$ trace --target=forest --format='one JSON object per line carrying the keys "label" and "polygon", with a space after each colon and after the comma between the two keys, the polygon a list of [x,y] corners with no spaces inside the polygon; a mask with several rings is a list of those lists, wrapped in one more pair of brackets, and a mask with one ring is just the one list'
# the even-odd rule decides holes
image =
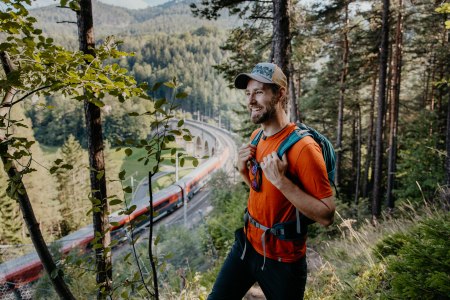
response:
{"label": "forest", "polygon": [[[136,252],[150,272],[145,276],[126,258],[112,265],[108,217],[110,210],[119,210],[130,196],[130,180],[140,180],[170,164],[163,156],[177,147],[171,143],[182,131],[169,133],[163,140],[151,136],[152,130],[172,118],[191,118],[218,125],[237,134],[236,144],[246,143],[256,126],[249,121],[244,94],[232,88],[235,75],[249,71],[257,62],[270,61],[278,64],[289,78],[289,120],[308,124],[329,138],[336,151],[335,191],[337,208],[334,224],[326,228],[311,224],[308,234],[308,279],[304,299],[449,299],[450,289],[450,218],[450,45],[450,5],[449,1],[405,0],[362,1],[354,0],[305,1],[300,0],[246,1],[240,0],[174,1],[140,10],[131,10],[89,0],[60,0],[58,5],[34,9],[31,0],[2,0],[0,6],[0,54],[3,67],[0,71],[0,155],[2,159],[0,174],[0,263],[21,255],[36,247],[35,236],[40,234],[42,247],[94,221],[94,230],[99,233],[93,246],[97,255],[79,257],[74,253],[65,258],[59,257],[56,244],[46,250],[56,263],[54,271],[38,280],[33,297],[41,299],[114,298],[141,299],[206,299],[234,238],[233,231],[243,226],[242,215],[250,189],[233,174],[218,172],[208,185],[213,210],[193,233],[182,226],[164,229],[152,247],[137,247]],[[23,208],[27,202],[34,209],[36,224],[29,224]]]}

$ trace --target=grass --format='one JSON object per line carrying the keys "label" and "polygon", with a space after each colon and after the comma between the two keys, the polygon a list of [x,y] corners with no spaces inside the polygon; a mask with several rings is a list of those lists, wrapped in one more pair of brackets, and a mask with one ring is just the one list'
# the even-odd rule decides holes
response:
{"label": "grass", "polygon": [[[396,233],[405,233],[422,220],[434,217],[441,213],[439,209],[426,205],[424,207],[418,208],[410,203],[406,202],[399,205],[395,216],[385,215],[375,227],[367,220],[358,225],[354,219],[344,219],[338,213],[335,221],[340,232],[340,236],[332,240],[307,243],[311,247],[323,256],[309,255],[309,260],[314,259],[313,263],[309,263],[310,273],[308,277],[307,289],[305,299],[380,299],[380,287],[387,282],[386,277],[386,266],[385,262],[376,258],[374,254],[374,245],[387,236]],[[371,298],[365,296],[373,294]]]}

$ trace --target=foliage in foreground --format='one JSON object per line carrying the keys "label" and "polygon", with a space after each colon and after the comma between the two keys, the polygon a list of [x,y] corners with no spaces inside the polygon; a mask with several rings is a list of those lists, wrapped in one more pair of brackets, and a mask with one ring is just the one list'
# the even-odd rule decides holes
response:
{"label": "foliage in foreground", "polygon": [[427,219],[420,223],[407,233],[399,233],[388,236],[376,245],[375,251],[381,259],[385,258],[387,265],[387,272],[388,278],[390,278],[391,289],[387,295],[397,299],[449,299],[450,291],[450,258],[449,254],[450,248],[450,213],[445,213],[432,219]]}
{"label": "foliage in foreground", "polygon": [[400,208],[400,215],[395,218],[387,218],[375,228],[368,223],[358,229],[354,229],[354,220],[344,219],[338,226],[342,233],[342,237],[328,243],[319,252],[326,258],[309,275],[305,299],[447,299],[450,291],[448,286],[450,270],[450,262],[448,252],[450,248],[450,214],[439,207],[424,207],[418,209],[406,204]]}

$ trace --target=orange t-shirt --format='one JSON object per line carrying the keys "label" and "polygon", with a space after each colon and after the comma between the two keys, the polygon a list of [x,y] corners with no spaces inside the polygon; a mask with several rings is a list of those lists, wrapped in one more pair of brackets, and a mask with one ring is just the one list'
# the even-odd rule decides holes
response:
{"label": "orange t-shirt", "polygon": [[[325,164],[320,146],[316,143],[312,137],[306,136],[296,143],[287,151],[288,167],[287,172],[290,176],[301,189],[319,200],[333,195],[329,182]],[[269,228],[278,223],[296,220],[295,212],[295,208],[291,203],[263,174],[261,188],[260,192],[254,191],[251,187],[248,202],[248,210],[251,216],[259,223]],[[306,251],[305,240],[282,241],[268,232],[265,237],[266,257],[272,259],[285,262],[293,262],[303,257]],[[255,158],[260,164],[264,157],[278,149],[280,145],[296,127],[295,123],[291,123],[282,130],[276,134],[265,139],[261,138],[257,146]],[[264,251],[261,239],[263,230],[257,228],[249,223],[246,227],[246,236],[256,251],[264,256]],[[250,136],[252,141],[259,129]]]}

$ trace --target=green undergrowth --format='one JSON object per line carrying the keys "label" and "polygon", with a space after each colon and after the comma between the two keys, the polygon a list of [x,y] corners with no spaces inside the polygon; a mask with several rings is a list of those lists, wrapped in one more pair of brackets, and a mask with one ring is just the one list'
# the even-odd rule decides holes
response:
{"label": "green undergrowth", "polygon": [[386,216],[375,225],[368,221],[358,223],[355,219],[341,218],[338,213],[338,218],[335,222],[340,233],[339,237],[329,240],[312,241],[308,246],[320,255],[309,255],[309,273],[305,299],[449,299],[450,291],[448,283],[450,279],[450,214],[438,204],[419,207],[415,206],[410,203],[402,203],[394,215]]}

